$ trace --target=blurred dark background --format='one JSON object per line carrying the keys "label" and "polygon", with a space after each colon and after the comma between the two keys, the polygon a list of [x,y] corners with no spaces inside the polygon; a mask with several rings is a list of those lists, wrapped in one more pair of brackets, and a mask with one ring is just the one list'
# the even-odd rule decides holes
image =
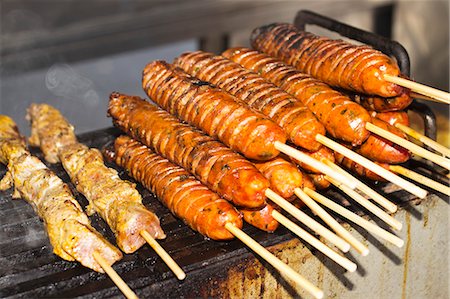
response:
{"label": "blurred dark background", "polygon": [[[200,49],[219,53],[228,46],[247,45],[250,33],[254,27],[272,22],[292,22],[298,10],[307,9],[330,17],[351,25],[375,32],[399,41],[408,51],[411,59],[412,75],[415,80],[449,91],[449,1],[260,1],[202,0],[179,1],[173,0],[157,1],[103,0],[88,1],[58,0],[27,1],[23,0],[0,0],[1,29],[1,58],[0,113],[12,116],[24,134],[29,135],[29,127],[25,119],[26,109],[31,102],[46,102],[61,110],[79,133],[110,126],[110,120],[106,118],[107,96],[113,91],[117,91],[144,96],[140,83],[141,71],[147,62],[157,59],[171,60],[183,52]],[[438,140],[449,146],[448,126],[449,112],[447,105],[430,104],[438,116]],[[332,36],[329,32],[311,26],[308,30],[321,34]],[[420,129],[418,120],[415,126]]]}

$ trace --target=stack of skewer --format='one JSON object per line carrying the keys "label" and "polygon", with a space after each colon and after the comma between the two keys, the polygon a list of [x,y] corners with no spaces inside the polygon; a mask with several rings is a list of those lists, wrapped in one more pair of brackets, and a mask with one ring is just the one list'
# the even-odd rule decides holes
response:
{"label": "stack of skewer", "polygon": [[[450,150],[409,128],[406,114],[396,111],[410,104],[410,91],[450,104],[450,94],[404,79],[392,59],[366,46],[357,46],[312,35],[287,24],[273,24],[255,29],[251,39],[254,50],[243,48],[230,49],[219,55],[199,51],[180,55],[172,64],[161,61],[150,62],[144,69],[142,85],[149,98],[162,108],[156,107],[144,99],[115,92],[111,94],[108,112],[114,124],[128,135],[117,138],[112,146],[103,151],[107,158],[125,169],[134,179],[153,192],[164,205],[193,229],[216,241],[238,238],[287,278],[292,280],[318,299],[324,296],[322,291],[242,231],[243,220],[260,229],[272,232],[281,224],[348,271],[354,272],[358,266],[342,254],[353,248],[363,256],[369,255],[369,248],[349,233],[327,210],[332,211],[397,247],[403,247],[403,241],[391,232],[359,216],[317,191],[332,184],[392,229],[401,230],[403,225],[391,215],[398,206],[346,171],[343,167],[369,178],[391,182],[420,198],[426,198],[427,191],[396,173],[448,195],[450,190],[447,186],[424,177],[398,164],[406,162],[412,153],[450,170]],[[105,166],[100,152],[78,143],[73,128],[55,108],[44,104],[31,106],[29,112],[32,128],[30,144],[41,148],[47,161],[51,163],[61,162],[78,190],[89,200],[88,213],[99,213],[115,233],[118,246],[126,253],[135,252],[147,241],[180,279],[185,279],[185,273],[154,239],[165,238],[157,217],[142,205],[140,196],[132,184],[121,180],[115,171]],[[95,232],[96,246],[85,248],[80,256],[70,250],[81,245],[68,243],[65,234],[50,232],[55,225],[69,226],[69,218],[60,219],[46,212],[50,205],[49,196],[72,197],[62,182],[53,176],[58,192],[42,185],[51,181],[42,174],[47,172],[42,163],[29,154],[12,120],[3,116],[0,128],[0,162],[8,165],[9,171],[2,181],[2,188],[14,185],[19,195],[34,205],[46,224],[55,253],[67,260],[76,260],[97,271],[105,271],[128,298],[137,297],[110,266],[123,255]],[[77,222],[93,232],[80,208],[76,206]],[[304,205],[330,227],[324,226],[301,210]],[[407,140],[407,134],[432,148],[433,153]],[[329,247],[299,225],[304,225],[336,247]],[[70,236],[74,235],[82,241],[83,234],[75,230]],[[26,181],[35,182],[31,187]]]}

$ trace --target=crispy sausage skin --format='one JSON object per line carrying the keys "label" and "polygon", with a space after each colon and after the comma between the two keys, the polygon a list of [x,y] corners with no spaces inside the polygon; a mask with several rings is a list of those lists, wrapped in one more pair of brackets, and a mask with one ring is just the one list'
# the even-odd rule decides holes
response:
{"label": "crispy sausage skin", "polygon": [[284,129],[288,136],[291,142],[308,150],[317,150],[322,145],[315,140],[316,134],[325,134],[325,129],[309,109],[302,103],[290,95],[258,75],[223,57],[200,51],[183,54],[174,60],[174,64],[180,67],[186,72],[195,77],[213,83],[239,99],[245,102],[252,108],[260,112],[269,117]]}
{"label": "crispy sausage skin", "polygon": [[211,191],[197,180],[185,170],[156,154],[144,145],[134,140],[127,136],[121,136],[115,139],[113,157],[116,164],[126,169],[131,176],[153,192],[164,205],[170,209],[173,214],[180,218],[192,228],[207,237],[216,240],[225,240],[232,239],[233,235],[225,228],[225,223],[231,223],[240,228],[242,227],[242,218],[238,211],[228,202],[221,198],[215,193]]}
{"label": "crispy sausage skin", "polygon": [[267,204],[264,208],[257,210],[240,209],[243,215],[244,220],[248,223],[262,230],[269,232],[273,232],[277,229],[279,225],[278,221],[273,218],[272,213],[275,208],[271,204]]}
{"label": "crispy sausage skin", "polygon": [[[332,162],[334,162],[335,158],[333,152],[329,148],[323,147],[318,150],[313,152],[301,151],[305,154],[319,161],[323,159],[327,159]],[[318,174],[321,173],[321,172],[314,168],[306,164],[291,157],[290,159],[295,163],[298,165],[307,172],[312,173]],[[296,149],[299,150],[301,149]]]}
{"label": "crispy sausage skin", "polygon": [[[333,154],[335,154],[336,162],[344,167],[349,170],[363,177],[365,177],[371,180],[376,181],[386,181],[385,179],[379,176],[373,172],[364,167],[348,158],[336,152]],[[375,162],[377,164],[383,167],[388,170],[389,170],[389,165],[385,163],[381,163]]]}
{"label": "crispy sausage skin", "polygon": [[308,107],[325,127],[328,133],[333,137],[344,141],[350,143],[354,146],[359,145],[368,138],[370,132],[365,129],[366,122],[370,122],[371,118],[368,112],[362,107],[343,94],[333,89],[321,81],[299,71],[293,67],[277,59],[260,52],[246,48],[233,48],[225,51],[222,55],[246,68],[255,72],[295,97]]}
{"label": "crispy sausage skin", "polygon": [[295,165],[280,157],[278,157],[272,160],[264,162],[254,162],[259,171],[268,179],[270,183],[271,189],[284,198],[290,200],[294,194],[294,189],[302,187],[302,173]]}
{"label": "crispy sausage skin", "polygon": [[384,97],[362,95],[353,93],[347,93],[349,97],[361,105],[365,108],[369,110],[373,110],[379,112],[383,112],[398,111],[406,109],[412,102],[413,99],[411,98],[409,90],[404,89],[402,93],[396,97],[382,98]]}
{"label": "crispy sausage skin", "polygon": [[330,85],[366,94],[372,94],[384,97],[391,97],[398,96],[402,90],[401,86],[384,81],[383,74],[399,76],[400,72],[396,63],[386,55],[368,46],[359,46],[350,44],[341,40],[333,40],[323,37],[319,37],[311,33],[298,30],[294,25],[277,23],[256,28],[251,35],[251,43],[253,48],[278,58],[289,64],[294,66],[301,71],[321,80]]}
{"label": "crispy sausage skin", "polygon": [[258,112],[252,110],[243,102],[229,94],[207,83],[192,77],[181,70],[163,61],[155,61],[148,64],[143,71],[142,85],[148,96],[165,110],[190,124],[199,128],[214,138],[218,139],[231,148],[239,152],[250,159],[261,160],[270,160],[278,155],[279,151],[275,149],[274,142],[278,141],[285,144],[287,138],[285,132],[269,118]]}
{"label": "crispy sausage skin", "polygon": [[209,188],[233,203],[237,206],[249,208],[262,208],[265,204],[265,191],[269,186],[269,182],[256,168],[252,163],[219,142],[187,124],[182,123],[175,117],[163,110],[154,106],[138,97],[125,95],[117,93],[111,93],[108,113],[113,119],[114,124],[135,139],[143,143],[157,153],[190,172],[199,180]]}
{"label": "crispy sausage skin", "polygon": [[[357,149],[358,153],[371,160],[382,163],[397,164],[406,162],[410,157],[409,151],[402,147],[386,139],[371,133],[370,137]],[[377,126],[401,137],[407,140],[407,137],[402,131],[379,119],[373,117],[372,123]]]}
{"label": "crispy sausage skin", "polygon": [[407,112],[403,111],[382,112],[378,112],[372,111],[371,113],[372,117],[375,117],[383,121],[388,123],[392,126],[393,126],[398,123],[407,126],[409,126],[409,118]]}

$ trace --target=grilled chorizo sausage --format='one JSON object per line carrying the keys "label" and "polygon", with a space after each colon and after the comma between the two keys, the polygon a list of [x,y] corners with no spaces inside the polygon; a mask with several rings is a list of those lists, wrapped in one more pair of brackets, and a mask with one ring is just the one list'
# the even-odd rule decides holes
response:
{"label": "grilled chorizo sausage", "polygon": [[371,118],[368,112],[362,107],[343,94],[333,89],[323,82],[303,73],[275,58],[273,58],[263,53],[246,48],[235,48],[224,51],[222,55],[246,68],[255,72],[295,97],[308,107],[325,127],[328,133],[335,138],[345,141],[355,146],[359,145],[368,138],[370,132],[365,129],[366,122],[370,122]]}
{"label": "grilled chorizo sausage", "polygon": [[126,169],[131,176],[153,192],[162,203],[175,215],[180,218],[192,228],[205,236],[215,240],[225,240],[232,239],[233,235],[225,228],[225,223],[231,223],[240,228],[242,227],[242,219],[240,215],[233,206],[203,185],[184,169],[176,165],[156,154],[144,145],[134,140],[127,136],[120,136],[115,140],[114,145],[113,159],[116,164]]}
{"label": "grilled chorizo sausage", "polygon": [[219,142],[187,124],[182,123],[176,118],[165,111],[156,107],[136,96],[129,96],[117,93],[111,93],[108,113],[113,119],[114,124],[135,139],[145,144],[157,153],[190,172],[199,180],[209,188],[233,203],[237,206],[249,208],[262,208],[265,204],[265,191],[269,186],[269,182],[256,168],[252,163]]}
{"label": "grilled chorizo sausage", "polygon": [[[371,180],[376,181],[386,181],[386,180],[370,170],[364,167],[350,159],[336,152],[333,154],[335,154],[336,162],[344,167],[349,170],[363,177],[365,177]],[[385,169],[389,170],[389,165],[385,163],[382,163],[374,162],[380,166],[384,167]]]}
{"label": "grilled chorizo sausage", "polygon": [[268,179],[270,183],[271,189],[284,198],[288,200],[291,199],[294,194],[294,190],[302,186],[302,173],[295,165],[280,157],[278,157],[272,160],[264,162],[258,162],[254,163],[260,172]]}
{"label": "grilled chorizo sausage", "polygon": [[361,105],[365,108],[369,110],[373,110],[379,112],[384,112],[404,110],[411,104],[413,99],[411,98],[409,90],[404,89],[404,91],[399,95],[395,97],[383,98],[384,97],[362,95],[353,93],[347,93],[349,97]]}
{"label": "grilled chorizo sausage", "polygon": [[[382,163],[396,164],[406,162],[410,157],[409,151],[402,147],[382,137],[372,134],[369,137],[357,150],[358,153],[371,160]],[[397,135],[407,140],[407,136],[400,130],[377,118],[373,118],[372,123],[377,126],[392,133]]]}
{"label": "grilled chorizo sausage", "polygon": [[242,212],[244,220],[248,223],[262,230],[269,232],[273,232],[277,229],[279,225],[278,221],[273,218],[272,213],[275,208],[271,204],[267,204],[264,208],[257,210],[240,209],[240,212]]}
{"label": "grilled chorizo sausage", "polygon": [[269,117],[284,129],[288,136],[291,142],[308,150],[317,150],[322,145],[315,140],[316,134],[324,134],[325,130],[323,126],[307,107],[290,95],[256,74],[225,58],[209,53],[199,51],[183,54],[174,60],[174,64],[178,66],[191,75],[203,80],[213,83],[246,103],[251,107]]}
{"label": "grilled chorizo sausage", "polygon": [[214,138],[218,139],[231,148],[239,152],[250,159],[261,160],[270,160],[279,154],[274,145],[275,141],[286,143],[286,135],[283,129],[276,124],[269,118],[258,112],[252,110],[244,103],[227,93],[204,82],[190,76],[180,69],[174,67],[163,61],[155,61],[150,63],[144,68],[142,82],[143,87],[149,97],[165,110],[190,124],[199,128]]}
{"label": "grilled chorizo sausage", "polygon": [[253,48],[278,58],[289,64],[294,66],[301,71],[321,80],[330,85],[362,93],[378,95],[384,97],[391,97],[398,96],[403,88],[395,84],[390,83],[383,79],[384,74],[399,76],[400,71],[396,63],[388,56],[366,45],[359,46],[350,44],[341,40],[333,40],[323,37],[319,37],[311,33],[299,30],[291,24],[276,23],[257,28],[252,32],[251,41]]}
{"label": "grilled chorizo sausage", "polygon": [[409,126],[409,118],[407,112],[403,111],[382,112],[378,112],[372,111],[371,113],[372,117],[375,117],[383,121],[388,123],[392,126],[393,126],[398,123],[407,126]]}

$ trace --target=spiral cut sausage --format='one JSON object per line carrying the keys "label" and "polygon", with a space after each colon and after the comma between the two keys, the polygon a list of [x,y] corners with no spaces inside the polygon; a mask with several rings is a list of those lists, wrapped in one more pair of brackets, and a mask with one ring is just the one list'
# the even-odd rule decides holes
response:
{"label": "spiral cut sausage", "polygon": [[284,129],[288,136],[291,142],[308,150],[317,150],[322,145],[315,140],[316,134],[325,134],[325,129],[309,109],[302,103],[290,95],[256,74],[225,58],[209,53],[198,51],[197,52],[185,53],[175,59],[174,64],[180,67],[187,73],[200,79],[213,83],[246,103],[251,107],[269,117]]}
{"label": "spiral cut sausage", "polygon": [[302,173],[295,165],[280,157],[278,157],[272,160],[264,162],[256,162],[254,163],[260,172],[268,179],[270,183],[271,189],[284,198],[290,200],[294,194],[294,190],[302,186],[302,180],[303,176]]}
{"label": "spiral cut sausage", "polygon": [[278,155],[279,151],[275,149],[274,142],[278,141],[282,143],[286,143],[286,135],[282,128],[262,114],[252,110],[244,103],[227,93],[207,83],[192,77],[181,70],[174,67],[163,61],[156,61],[148,64],[143,71],[142,85],[148,96],[165,110],[190,124],[199,128],[209,135],[221,141],[234,150],[239,152],[249,159],[262,160],[269,160]]}
{"label": "spiral cut sausage", "polygon": [[[358,153],[371,160],[382,163],[397,164],[406,162],[410,158],[410,154],[408,150],[384,138],[374,134],[371,134],[367,140],[356,150]],[[377,118],[373,118],[372,121],[373,124],[398,136],[404,139],[408,139],[405,133],[391,125]]]}
{"label": "spiral cut sausage", "polygon": [[410,91],[405,89],[399,96],[386,98],[375,96],[371,96],[363,95],[352,93],[347,93],[351,99],[358,103],[368,110],[373,110],[379,112],[383,112],[398,111],[406,109],[412,102],[412,99],[409,92]]}
{"label": "spiral cut sausage", "polygon": [[13,197],[17,198],[21,197],[29,203],[43,221],[54,253],[67,261],[78,261],[84,266],[99,272],[104,272],[93,256],[94,251],[100,254],[110,266],[122,258],[122,253],[105,239],[91,226],[88,218],[66,184],[39,160],[28,152],[13,120],[6,116],[0,114],[0,162],[8,165],[8,171],[0,183],[1,191],[13,186],[15,190]]}
{"label": "spiral cut sausage", "polygon": [[140,234],[140,230],[146,230],[154,239],[161,239],[166,237],[155,214],[148,210],[142,203],[142,197],[130,182],[121,180],[116,170],[105,166],[101,152],[96,149],[88,147],[78,142],[73,132],[73,128],[55,108],[45,104],[32,104],[29,109],[28,116],[32,123],[33,133],[31,140],[45,152],[51,152],[46,148],[51,145],[51,150],[56,149],[57,156],[55,158],[60,159],[76,188],[90,201],[86,211],[90,214],[98,213],[108,224],[115,235],[119,247],[126,253],[134,252],[147,242]]}
{"label": "spiral cut sausage", "polygon": [[[336,161],[335,160],[333,152],[329,148],[323,147],[318,150],[313,152],[301,151],[305,154],[319,161],[326,159],[332,162]],[[299,165],[302,169],[309,173],[312,173],[318,174],[322,173],[318,170],[302,162],[295,159],[295,158],[291,157],[290,159],[295,163]],[[296,149],[299,150],[301,149]]]}
{"label": "spiral cut sausage", "polygon": [[153,152],[147,147],[127,136],[120,136],[115,140],[114,145],[113,159],[116,164],[124,168],[135,179],[144,185],[147,189],[151,190],[164,205],[175,215],[180,218],[194,230],[209,238],[216,240],[225,240],[232,239],[233,235],[225,228],[225,223],[231,223],[240,228],[242,227],[242,220],[240,215],[232,205],[202,184],[185,170]]}
{"label": "spiral cut sausage", "polygon": [[393,76],[400,76],[400,71],[396,63],[388,56],[366,45],[353,45],[341,40],[333,40],[324,37],[320,37],[308,32],[298,30],[295,26],[288,24],[276,23],[257,28],[252,32],[251,39],[252,47],[271,56],[276,57],[293,66],[301,71],[321,80],[330,85],[366,94],[377,95],[384,97],[391,97],[398,96],[404,88],[386,81],[383,77],[386,73]]}
{"label": "spiral cut sausage", "polygon": [[393,126],[398,123],[407,126],[409,126],[409,118],[407,112],[403,111],[382,112],[378,112],[372,111],[371,113],[372,117],[375,117]]}
{"label": "spiral cut sausage", "polygon": [[335,138],[339,139],[352,144],[354,146],[359,145],[369,137],[369,132],[365,128],[366,122],[370,122],[371,118],[367,111],[362,107],[343,94],[331,88],[325,83],[299,71],[293,67],[282,62],[263,53],[246,48],[234,48],[225,51],[222,55],[246,68],[255,72],[295,97],[308,107],[325,127],[328,133]]}
{"label": "spiral cut sausage", "polygon": [[233,203],[237,206],[249,208],[262,208],[265,204],[265,191],[269,187],[269,183],[253,164],[221,143],[206,135],[189,125],[182,123],[176,118],[165,111],[156,107],[136,96],[129,96],[117,93],[111,93],[108,113],[113,119],[113,123],[135,139],[141,142],[162,156],[174,163],[184,168],[209,188]]}

